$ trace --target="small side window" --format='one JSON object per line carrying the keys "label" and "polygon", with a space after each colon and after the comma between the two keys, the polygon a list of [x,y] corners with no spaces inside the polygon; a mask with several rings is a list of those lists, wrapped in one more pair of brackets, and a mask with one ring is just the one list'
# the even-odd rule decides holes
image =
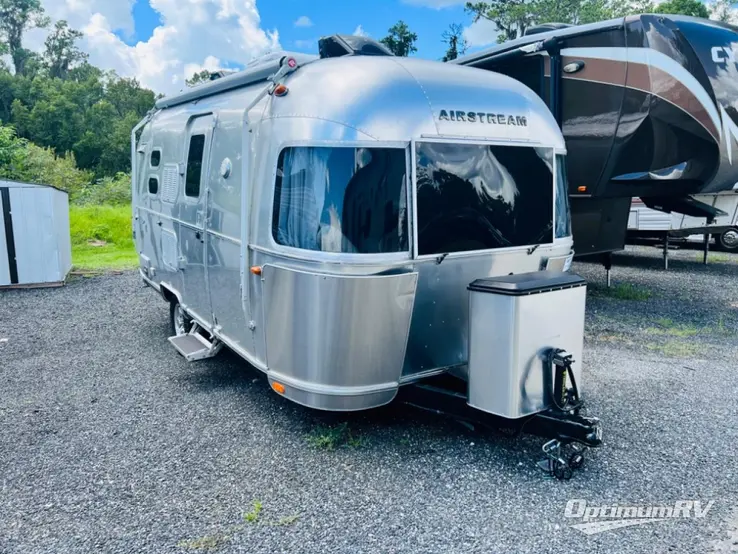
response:
{"label": "small side window", "polygon": [[159,150],[154,150],[151,154],[151,158],[150,163],[151,167],[157,167],[160,165],[161,159],[161,151]]}
{"label": "small side window", "polygon": [[148,188],[149,194],[154,195],[158,194],[158,190],[159,182],[157,177],[150,177],[148,183]]}
{"label": "small side window", "polygon": [[187,165],[185,187],[185,195],[189,197],[199,197],[200,193],[200,186],[204,152],[205,138],[205,134],[199,134],[191,136]]}

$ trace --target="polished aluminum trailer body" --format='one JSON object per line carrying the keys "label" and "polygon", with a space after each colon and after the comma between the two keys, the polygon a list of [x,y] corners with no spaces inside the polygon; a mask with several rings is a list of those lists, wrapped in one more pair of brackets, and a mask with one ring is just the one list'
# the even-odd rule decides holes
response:
{"label": "polished aluminum trailer body", "polygon": [[[430,61],[378,56],[351,56],[323,59],[294,55],[299,67],[281,80],[287,92],[263,95],[271,71],[267,62],[170,99],[164,99],[134,133],[134,227],[143,280],[170,300],[176,299],[198,325],[266,374],[276,391],[303,405],[328,410],[358,410],[389,403],[402,385],[448,371],[464,376],[468,356],[469,308],[467,285],[478,278],[569,267],[572,244],[563,172],[565,145],[559,126],[538,95],[513,79],[486,71]],[[552,203],[551,232],[537,241],[474,250],[468,240],[457,250],[423,251],[427,214],[418,213],[418,203],[435,191],[425,184],[419,194],[423,157],[450,161],[460,148],[475,152],[476,145],[528,149],[547,161],[553,182],[541,185],[541,198]],[[300,156],[316,158],[340,148],[354,148],[358,167],[362,155],[400,151],[405,170],[400,201],[386,209],[400,213],[395,252],[345,252],[346,237],[332,235],[335,211],[321,215],[320,238],[307,237],[312,249],[298,248],[276,239],[300,222],[282,215],[285,186],[287,157],[294,166]],[[466,168],[475,187],[512,207],[524,198],[501,169],[501,186],[491,192],[473,176],[476,168]],[[580,372],[581,344],[556,345],[573,351]],[[356,235],[373,233],[368,218]],[[335,182],[326,178],[327,186],[320,194],[330,195]],[[352,201],[359,207],[361,192],[351,191]],[[348,192],[342,206],[344,217],[350,208]],[[442,174],[443,160],[433,168]]]}

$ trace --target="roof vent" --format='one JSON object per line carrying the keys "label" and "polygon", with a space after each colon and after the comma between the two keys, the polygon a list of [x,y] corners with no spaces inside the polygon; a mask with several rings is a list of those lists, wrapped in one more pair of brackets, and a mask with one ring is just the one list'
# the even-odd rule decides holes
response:
{"label": "roof vent", "polygon": [[562,23],[558,23],[552,22],[538,25],[530,27],[525,31],[524,36],[526,36],[548,32],[567,28],[573,26],[570,24]]}
{"label": "roof vent", "polygon": [[354,35],[331,35],[333,36],[324,37],[319,40],[319,53],[321,59],[355,55],[368,56],[394,56],[383,44],[366,37]]}

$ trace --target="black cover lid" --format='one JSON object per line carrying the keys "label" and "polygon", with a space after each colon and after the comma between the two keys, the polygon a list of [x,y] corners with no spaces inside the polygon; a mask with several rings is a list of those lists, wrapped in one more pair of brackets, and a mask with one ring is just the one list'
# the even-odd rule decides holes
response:
{"label": "black cover lid", "polygon": [[586,284],[586,280],[579,275],[561,272],[543,271],[524,273],[476,280],[468,286],[468,290],[473,291],[514,296],[518,296],[582,286]]}

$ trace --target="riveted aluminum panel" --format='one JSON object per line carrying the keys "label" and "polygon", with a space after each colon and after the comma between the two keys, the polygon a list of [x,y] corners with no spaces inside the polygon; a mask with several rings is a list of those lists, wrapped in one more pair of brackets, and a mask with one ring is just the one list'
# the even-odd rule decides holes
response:
{"label": "riveted aluminum panel", "polygon": [[[349,276],[313,273],[269,265],[263,268],[267,359],[270,378],[287,385],[287,395],[296,401],[306,403],[316,408],[345,410],[362,409],[389,402],[395,395],[402,371],[417,281],[417,273],[405,273]],[[296,394],[289,396],[291,389],[311,393],[309,397]],[[338,408],[334,401],[337,396],[343,400]]]}

